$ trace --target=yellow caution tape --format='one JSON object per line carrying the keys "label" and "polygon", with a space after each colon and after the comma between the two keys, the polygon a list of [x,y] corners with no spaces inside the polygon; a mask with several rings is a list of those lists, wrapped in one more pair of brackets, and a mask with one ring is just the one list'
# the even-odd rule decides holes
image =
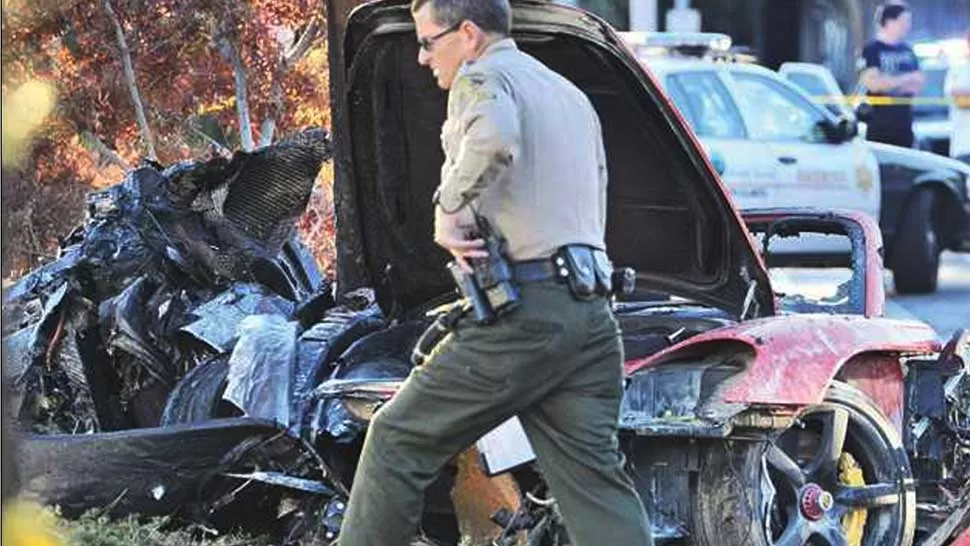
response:
{"label": "yellow caution tape", "polygon": [[954,103],[954,99],[941,97],[902,97],[880,96],[865,96],[856,95],[852,96],[812,96],[811,98],[818,103],[827,104],[856,104],[863,102],[876,106],[897,105],[949,105]]}

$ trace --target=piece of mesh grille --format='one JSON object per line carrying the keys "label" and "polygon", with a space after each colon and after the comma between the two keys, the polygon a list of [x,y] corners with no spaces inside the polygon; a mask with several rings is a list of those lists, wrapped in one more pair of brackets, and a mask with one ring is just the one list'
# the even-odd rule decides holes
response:
{"label": "piece of mesh grille", "polygon": [[253,153],[241,163],[237,179],[231,182],[222,213],[228,221],[261,243],[270,254],[278,253],[293,227],[294,222],[303,212],[309,200],[315,179],[328,153],[323,145],[302,144],[282,145]]}

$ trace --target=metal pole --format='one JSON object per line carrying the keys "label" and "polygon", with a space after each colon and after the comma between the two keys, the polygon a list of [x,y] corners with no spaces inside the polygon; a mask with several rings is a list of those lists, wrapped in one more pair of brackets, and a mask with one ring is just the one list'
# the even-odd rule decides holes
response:
{"label": "metal pole", "polygon": [[658,30],[658,13],[657,0],[629,0],[629,30],[634,31],[654,31]]}

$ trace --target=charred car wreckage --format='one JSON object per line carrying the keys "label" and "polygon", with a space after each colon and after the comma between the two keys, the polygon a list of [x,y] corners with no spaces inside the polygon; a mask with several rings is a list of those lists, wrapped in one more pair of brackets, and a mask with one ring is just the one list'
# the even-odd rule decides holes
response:
{"label": "charred car wreckage", "polygon": [[[447,99],[416,61],[417,51],[407,1],[328,1],[334,142],[318,132],[226,160],[140,167],[115,186],[90,195],[85,224],[65,239],[60,257],[19,281],[4,297],[4,374],[19,427],[19,477],[22,489],[72,515],[96,506],[112,513],[173,514],[212,531],[241,526],[274,534],[282,544],[335,541],[368,420],[408,376],[418,339],[457,296],[444,254],[431,240],[432,199],[441,158],[439,131]],[[879,545],[942,544],[968,527],[970,503],[970,336],[963,330],[947,342],[923,323],[882,318],[881,240],[877,225],[865,216],[821,211],[751,211],[742,219],[693,136],[665,96],[608,25],[585,12],[542,1],[514,1],[514,36],[521,46],[586,91],[602,120],[611,177],[607,242],[613,264],[636,271],[636,286],[613,300],[623,332],[627,377],[620,422],[622,450],[660,542],[702,545]],[[456,462],[428,492],[420,543],[547,544],[570,544],[540,469],[525,458],[506,470],[490,462],[487,444],[456,457]],[[334,160],[338,259],[336,281],[323,277],[293,230],[323,161]],[[845,267],[852,273],[829,298],[773,293],[772,266]],[[809,256],[786,253],[784,240],[807,233],[845,238],[848,252]]]}

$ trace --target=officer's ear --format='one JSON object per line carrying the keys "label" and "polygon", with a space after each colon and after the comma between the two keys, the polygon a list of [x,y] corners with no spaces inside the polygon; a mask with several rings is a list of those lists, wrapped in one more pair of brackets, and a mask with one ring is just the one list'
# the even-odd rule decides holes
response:
{"label": "officer's ear", "polygon": [[485,39],[487,35],[479,26],[470,20],[465,19],[459,26],[458,31],[463,37],[465,39],[472,43],[476,43],[481,40]]}

